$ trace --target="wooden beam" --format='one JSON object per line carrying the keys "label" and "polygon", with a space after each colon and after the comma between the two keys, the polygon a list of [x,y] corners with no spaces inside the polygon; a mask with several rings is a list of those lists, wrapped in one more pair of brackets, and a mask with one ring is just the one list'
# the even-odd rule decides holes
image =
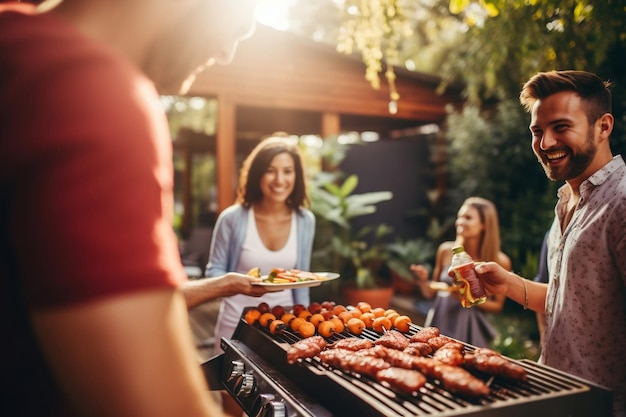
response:
{"label": "wooden beam", "polygon": [[235,104],[222,95],[217,97],[218,103],[218,115],[216,137],[216,179],[218,194],[218,212],[233,204],[235,200],[235,192],[236,182],[235,178],[236,166],[236,117]]}

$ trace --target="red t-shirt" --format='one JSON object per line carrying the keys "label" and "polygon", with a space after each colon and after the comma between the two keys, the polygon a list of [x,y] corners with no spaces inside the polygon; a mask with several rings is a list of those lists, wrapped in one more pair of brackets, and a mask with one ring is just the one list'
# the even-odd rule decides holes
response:
{"label": "red t-shirt", "polygon": [[34,341],[26,311],[72,305],[149,289],[178,286],[186,278],[180,262],[171,222],[173,213],[173,182],[171,144],[166,120],[153,85],[136,69],[111,51],[91,41],[58,18],[46,15],[29,15],[30,6],[0,6],[0,330],[2,337],[0,380],[3,386],[0,415],[65,415],[53,381]]}

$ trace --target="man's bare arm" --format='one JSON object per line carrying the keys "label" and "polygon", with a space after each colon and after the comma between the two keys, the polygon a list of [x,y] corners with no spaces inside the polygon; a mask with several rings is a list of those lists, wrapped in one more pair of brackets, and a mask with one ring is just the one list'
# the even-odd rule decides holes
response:
{"label": "man's bare arm", "polygon": [[222,416],[220,408],[212,401],[193,346],[185,302],[180,291],[165,288],[111,298],[60,309],[33,312],[32,316],[34,327],[41,346],[63,389],[71,395],[70,401],[81,415],[127,417]]}

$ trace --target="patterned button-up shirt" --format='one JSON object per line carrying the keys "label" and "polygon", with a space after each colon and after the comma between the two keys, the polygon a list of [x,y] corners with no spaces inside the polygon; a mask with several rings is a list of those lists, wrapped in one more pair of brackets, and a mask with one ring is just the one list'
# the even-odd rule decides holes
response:
{"label": "patterned button-up shirt", "polygon": [[607,164],[582,183],[580,187],[580,199],[569,223],[563,232],[561,226],[566,216],[568,201],[571,197],[569,188],[565,185],[558,190],[559,200],[555,209],[555,219],[550,232],[548,253],[550,280],[546,303],[547,328],[540,362],[606,387],[613,391],[615,416],[626,417],[626,358],[622,353],[626,347],[626,166],[621,156],[616,156]]}

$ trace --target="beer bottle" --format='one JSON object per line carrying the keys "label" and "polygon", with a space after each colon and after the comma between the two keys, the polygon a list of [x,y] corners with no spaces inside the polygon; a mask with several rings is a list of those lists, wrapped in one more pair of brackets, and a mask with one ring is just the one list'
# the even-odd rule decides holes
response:
{"label": "beer bottle", "polygon": [[450,263],[455,275],[455,284],[459,286],[459,290],[462,297],[461,300],[462,307],[469,308],[475,305],[484,303],[487,299],[485,291],[481,281],[476,276],[474,268],[474,262],[470,255],[465,250],[463,246],[456,246],[452,248],[453,255]]}

